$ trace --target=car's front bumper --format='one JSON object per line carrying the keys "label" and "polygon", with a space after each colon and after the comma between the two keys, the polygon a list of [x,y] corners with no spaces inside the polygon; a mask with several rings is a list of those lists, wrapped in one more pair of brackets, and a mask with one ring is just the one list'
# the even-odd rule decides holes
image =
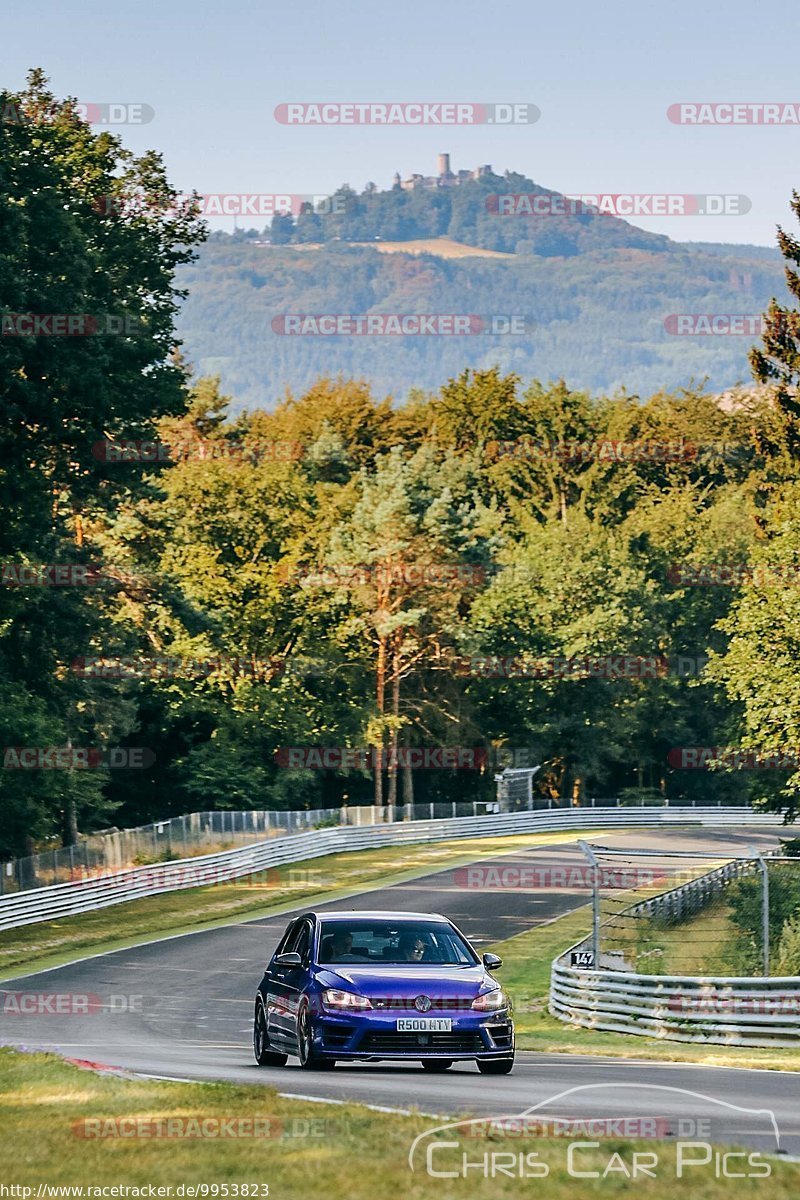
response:
{"label": "car's front bumper", "polygon": [[492,1013],[461,1013],[452,1017],[450,1031],[426,1031],[402,1032],[397,1029],[398,1017],[411,1014],[334,1014],[327,1011],[315,1017],[312,1023],[314,1049],[317,1054],[341,1060],[356,1059],[490,1059],[507,1058],[514,1054],[514,1026],[508,1009]]}

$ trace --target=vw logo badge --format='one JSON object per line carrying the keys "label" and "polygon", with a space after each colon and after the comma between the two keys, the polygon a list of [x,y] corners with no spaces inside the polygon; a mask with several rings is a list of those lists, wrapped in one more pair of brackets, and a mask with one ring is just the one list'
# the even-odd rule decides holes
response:
{"label": "vw logo badge", "polygon": [[432,1005],[431,999],[425,995],[418,995],[414,1001],[414,1006],[418,1011],[423,1012],[429,1011]]}

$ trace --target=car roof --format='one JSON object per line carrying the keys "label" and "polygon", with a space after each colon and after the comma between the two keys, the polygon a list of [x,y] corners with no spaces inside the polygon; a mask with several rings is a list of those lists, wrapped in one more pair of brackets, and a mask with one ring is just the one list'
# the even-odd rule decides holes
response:
{"label": "car roof", "polygon": [[373,919],[394,921],[415,920],[432,920],[450,923],[448,918],[439,913],[421,912],[400,912],[389,910],[353,910],[327,910],[323,912],[310,911],[302,915],[314,917],[321,920],[350,920],[354,919],[369,920]]}

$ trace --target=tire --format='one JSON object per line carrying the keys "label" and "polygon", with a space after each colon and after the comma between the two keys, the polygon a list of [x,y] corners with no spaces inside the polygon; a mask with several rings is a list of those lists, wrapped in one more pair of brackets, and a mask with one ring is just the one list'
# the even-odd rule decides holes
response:
{"label": "tire", "polygon": [[298,1013],[297,1030],[298,1056],[301,1068],[307,1070],[329,1070],[336,1066],[335,1060],[322,1057],[314,1050],[312,1036],[310,1017],[308,1006],[304,1005]]}
{"label": "tire", "polygon": [[514,1058],[498,1059],[476,1060],[480,1073],[490,1075],[504,1075],[510,1073],[514,1065]]}
{"label": "tire", "polygon": [[254,1019],[253,1044],[255,1060],[259,1066],[286,1066],[288,1055],[275,1052],[269,1049],[266,1014],[264,1008],[263,1001],[259,998],[256,1004]]}
{"label": "tire", "polygon": [[449,1069],[453,1064],[453,1060],[439,1059],[430,1059],[426,1060],[421,1060],[422,1066],[424,1070],[433,1073],[440,1073]]}

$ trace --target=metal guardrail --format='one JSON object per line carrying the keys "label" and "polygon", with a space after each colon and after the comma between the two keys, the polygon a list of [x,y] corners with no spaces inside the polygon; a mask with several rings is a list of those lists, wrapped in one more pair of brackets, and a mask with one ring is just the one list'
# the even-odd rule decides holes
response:
{"label": "metal guardrail", "polygon": [[552,966],[550,1011],[562,1020],[585,1028],[655,1037],[675,1041],[747,1046],[800,1047],[800,977],[706,977],[656,976],[573,969],[556,960]]}
{"label": "metal guardrail", "polygon": [[737,859],[707,872],[688,882],[633,905],[626,911],[632,914],[671,921],[678,920],[694,915],[720,894],[729,881],[758,869],[757,859]]}
{"label": "metal guardrail", "polygon": [[400,822],[371,826],[342,826],[254,842],[249,846],[197,857],[101,873],[93,877],[0,897],[0,930],[60,918],[166,892],[230,881],[265,869],[345,851],[473,837],[615,827],[655,827],[665,825],[730,825],[781,826],[780,815],[757,813],[747,810],[715,807],[686,809],[626,807],[537,811]]}
{"label": "metal guardrail", "polygon": [[[545,809],[562,811],[571,807],[570,801],[533,796],[529,787],[515,797],[504,793],[496,799],[421,803],[395,806],[393,810],[369,805],[348,805],[325,809],[281,810],[221,810],[187,813],[134,828],[110,829],[83,836],[72,846],[45,848],[32,855],[0,862],[0,896],[71,881],[106,871],[232,849],[265,838],[301,833],[320,826],[384,824],[395,820],[426,820]],[[617,798],[583,798],[580,807],[626,807],[626,803]],[[696,807],[694,801],[673,801],[671,807]]]}
{"label": "metal guardrail", "polygon": [[105,830],[82,837],[73,845],[42,850],[35,854],[0,863],[0,897],[20,891],[68,882],[105,871],[186,857],[193,854],[211,853],[253,843],[257,839],[304,832],[323,822],[333,825],[345,822],[340,808],[321,810],[223,810],[194,812],[132,828]]}
{"label": "metal guardrail", "polygon": [[[661,1038],[665,1040],[730,1045],[797,1048],[800,1044],[800,977],[744,977],[648,975],[625,969],[622,960],[611,968],[601,953],[596,968],[579,968],[568,965],[571,952],[588,949],[592,940],[588,936],[557,957],[551,965],[550,1012],[561,1020],[583,1028]],[[628,912],[671,919],[691,914],[720,891],[728,881],[754,870],[754,860],[738,860],[709,872],[688,883],[629,907]]]}

